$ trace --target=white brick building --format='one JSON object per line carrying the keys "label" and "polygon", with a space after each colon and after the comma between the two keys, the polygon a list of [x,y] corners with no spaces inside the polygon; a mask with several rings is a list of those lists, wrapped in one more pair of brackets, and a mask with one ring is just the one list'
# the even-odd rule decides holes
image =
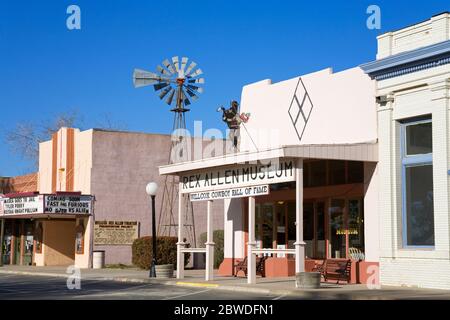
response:
{"label": "white brick building", "polygon": [[378,49],[377,60],[361,66],[364,71],[377,81],[377,108],[378,114],[379,178],[380,284],[450,289],[450,218],[449,209],[450,103],[449,93],[450,85],[450,13],[441,13],[426,21],[397,31],[384,34],[378,37]]}

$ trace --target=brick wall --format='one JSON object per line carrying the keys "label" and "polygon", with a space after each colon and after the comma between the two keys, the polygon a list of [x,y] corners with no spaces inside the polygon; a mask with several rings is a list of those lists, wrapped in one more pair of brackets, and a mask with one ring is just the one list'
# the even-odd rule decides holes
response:
{"label": "brick wall", "polygon": [[33,173],[31,174],[13,177],[0,177],[0,193],[6,194],[10,193],[33,192],[38,190],[38,173]]}

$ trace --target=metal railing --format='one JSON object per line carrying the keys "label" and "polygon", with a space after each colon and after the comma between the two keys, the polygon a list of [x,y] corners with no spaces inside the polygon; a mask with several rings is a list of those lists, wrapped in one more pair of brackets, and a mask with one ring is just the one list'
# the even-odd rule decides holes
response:
{"label": "metal railing", "polygon": [[184,249],[179,250],[183,253],[206,253],[206,248],[182,248]]}

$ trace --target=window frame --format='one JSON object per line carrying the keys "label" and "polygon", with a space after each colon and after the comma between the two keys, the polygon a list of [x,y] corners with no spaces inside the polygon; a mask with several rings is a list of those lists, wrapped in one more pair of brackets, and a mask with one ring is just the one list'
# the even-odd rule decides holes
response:
{"label": "window frame", "polygon": [[[407,201],[406,174],[406,169],[413,167],[431,165],[433,169],[433,152],[425,154],[407,155],[407,136],[406,131],[407,127],[424,123],[431,123],[431,128],[433,128],[432,119],[431,114],[429,116],[414,120],[415,119],[407,119],[400,121],[400,151],[401,173],[401,190],[402,200],[401,202],[402,208],[401,212],[402,216],[401,227],[402,225],[402,233],[401,237],[402,241],[402,248],[407,249],[435,249],[436,242],[434,245],[408,245],[408,238],[407,215],[407,206],[406,199]],[[434,214],[434,202],[433,204],[433,216]],[[435,229],[433,225],[433,230],[435,233]],[[432,149],[433,151],[433,144]],[[433,189],[434,191],[434,184]]]}

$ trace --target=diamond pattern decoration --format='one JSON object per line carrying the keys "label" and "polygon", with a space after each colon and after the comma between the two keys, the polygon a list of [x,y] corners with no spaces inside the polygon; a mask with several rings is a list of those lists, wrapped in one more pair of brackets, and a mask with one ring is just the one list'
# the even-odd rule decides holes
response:
{"label": "diamond pattern decoration", "polygon": [[304,84],[301,78],[299,78],[288,112],[290,118],[300,142],[303,135],[310,116],[313,108],[313,104],[308,93]]}

